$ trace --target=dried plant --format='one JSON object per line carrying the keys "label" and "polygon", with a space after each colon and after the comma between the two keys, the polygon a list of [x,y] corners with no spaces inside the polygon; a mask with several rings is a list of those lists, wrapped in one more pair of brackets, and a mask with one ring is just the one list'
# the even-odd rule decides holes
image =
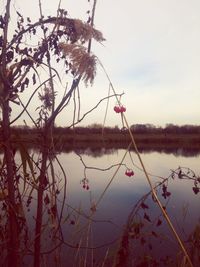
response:
{"label": "dried plant", "polygon": [[[43,229],[45,214],[51,215],[52,221],[55,225],[54,238],[61,238],[61,221],[65,199],[62,200],[62,208],[58,211],[57,206],[59,190],[59,180],[55,172],[51,158],[55,159],[53,138],[54,124],[56,117],[69,101],[82,78],[87,83],[92,83],[96,73],[96,57],[90,54],[91,37],[100,42],[104,40],[101,32],[93,28],[93,23],[90,25],[79,20],[66,17],[66,12],[58,9],[57,16],[44,18],[42,8],[42,1],[39,1],[40,18],[33,24],[31,18],[26,18],[16,10],[17,18],[13,36],[8,32],[10,28],[10,19],[12,15],[12,0],[8,0],[4,2],[5,8],[4,14],[0,16],[0,102],[2,113],[1,129],[2,133],[3,163],[1,167],[0,196],[3,200],[2,206],[5,212],[5,223],[0,226],[0,232],[8,231],[2,238],[0,233],[1,261],[4,266],[13,266],[13,262],[16,267],[22,266],[23,259],[31,245],[35,267],[41,266],[43,238]],[[39,156],[36,161],[31,157],[24,141],[17,135],[17,139],[20,144],[21,165],[15,164],[15,151],[11,139],[11,124],[19,119],[25,111],[40,133],[41,144]],[[61,81],[59,74],[54,66],[66,57],[69,57],[70,64],[64,60],[65,67],[74,74],[71,86],[59,103],[55,103],[55,76]],[[36,195],[37,209],[35,215],[35,230],[33,244],[24,246],[23,240],[29,241],[24,212],[22,208],[26,206],[29,212],[33,194]],[[39,118],[35,121],[28,109],[30,103],[32,103],[33,97],[43,87],[38,97],[42,103],[39,107]],[[11,105],[18,104],[22,111],[12,122],[11,119],[13,112]],[[30,97],[25,106],[20,97],[28,88]],[[59,163],[65,182],[63,190],[65,197],[66,191],[66,176],[62,167]],[[42,81],[41,68],[49,75],[46,81]],[[21,193],[19,185],[22,181],[24,186]],[[38,38],[37,45],[33,46],[32,41]],[[89,41],[88,49],[82,45]],[[66,42],[63,47],[58,44]],[[60,53],[62,47],[64,56]]]}
{"label": "dried plant", "polygon": [[80,20],[79,19],[75,19],[74,22],[74,26],[77,39],[81,41],[81,42],[85,42],[90,40],[90,39],[94,38],[96,41],[101,42],[105,40],[101,32],[97,30],[92,27],[88,23],[84,23]]}
{"label": "dried plant", "polygon": [[92,85],[94,78],[96,74],[96,62],[97,60],[95,56],[88,53],[86,48],[80,45],[75,44],[71,44],[63,43],[64,42],[60,43],[60,48],[65,56],[68,57],[71,62],[71,67],[72,71],[75,76],[82,76],[82,79],[85,81],[86,85],[89,81]]}
{"label": "dried plant", "polygon": [[40,92],[38,93],[39,99],[43,102],[44,108],[48,109],[46,110],[51,110],[52,106],[53,100],[55,96],[52,91],[51,87],[49,86],[48,88],[45,84],[45,86],[42,92],[40,94]]}

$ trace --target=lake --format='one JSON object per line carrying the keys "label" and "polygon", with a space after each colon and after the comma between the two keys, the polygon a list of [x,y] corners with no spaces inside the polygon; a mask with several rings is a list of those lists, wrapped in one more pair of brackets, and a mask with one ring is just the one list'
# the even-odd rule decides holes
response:
{"label": "lake", "polygon": [[[42,238],[42,266],[55,267],[68,266],[73,267],[82,266],[86,267],[125,266],[135,267],[150,266],[184,266],[184,256],[161,211],[151,194],[150,188],[135,152],[122,149],[97,149],[93,147],[59,152],[52,159],[54,167],[54,178],[57,182],[50,188],[47,183],[47,190],[44,194],[44,214]],[[199,167],[200,155],[197,151],[170,148],[157,151],[141,150],[141,157],[154,187],[161,202],[177,232],[184,244],[193,262],[195,267],[199,267],[200,257],[200,211],[199,207],[200,199],[200,171]],[[26,217],[27,232],[21,236],[25,238],[22,253],[24,260],[24,266],[32,266],[32,257],[35,223],[37,194],[29,184],[31,180],[27,180],[25,184],[20,182],[25,215],[21,212],[22,220]],[[30,154],[34,162],[39,162],[39,150],[30,148]],[[57,201],[56,209],[53,196],[52,187],[56,193]],[[20,154],[18,151],[15,156],[16,162],[20,162]],[[51,169],[49,164],[48,177],[51,177]],[[30,194],[32,198],[28,205]],[[34,175],[37,177],[37,170]]]}
{"label": "lake", "polygon": [[[112,266],[113,262],[118,266],[117,262],[123,262],[124,266],[173,266],[172,261],[179,262],[184,258],[177,243],[162,215],[160,210],[150,194],[141,200],[150,190],[148,184],[137,157],[134,151],[127,153],[123,161],[121,161],[127,151],[123,149],[97,150],[86,149],[67,153],[61,153],[57,155],[65,171],[67,188],[63,216],[61,223],[63,239],[65,243],[59,251],[59,256],[54,253],[43,257],[45,262],[50,266],[68,266]],[[163,184],[157,187],[157,193],[175,228],[185,244],[196,265],[199,259],[194,248],[194,241],[199,244],[200,240],[194,240],[193,233],[199,236],[200,211],[199,207],[200,193],[194,192],[195,173],[197,181],[199,174],[200,155],[178,149],[174,153],[157,152],[153,151],[140,154],[154,186],[158,185],[164,179],[168,178]],[[62,189],[65,183],[60,179],[58,200],[62,201],[63,197]],[[52,246],[47,237],[43,247],[44,252]],[[62,174],[59,166],[55,161],[55,166],[58,177]],[[130,177],[124,174],[128,169],[128,172],[134,171],[134,175]],[[120,163],[120,167],[114,178],[113,176]],[[55,257],[58,265],[55,265]]]}

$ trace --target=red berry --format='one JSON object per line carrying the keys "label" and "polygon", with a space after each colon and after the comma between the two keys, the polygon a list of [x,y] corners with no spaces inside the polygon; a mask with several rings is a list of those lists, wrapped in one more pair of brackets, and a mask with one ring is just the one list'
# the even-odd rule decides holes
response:
{"label": "red berry", "polygon": [[125,175],[130,177],[134,175],[134,174],[133,170],[126,170]]}
{"label": "red berry", "polygon": [[120,107],[120,112],[122,113],[126,111],[126,108],[123,106]]}
{"label": "red berry", "polygon": [[115,105],[114,110],[116,113],[120,113],[120,107],[116,106]]}
{"label": "red berry", "polygon": [[200,189],[198,187],[194,187],[192,188],[194,193],[197,194],[199,193]]}

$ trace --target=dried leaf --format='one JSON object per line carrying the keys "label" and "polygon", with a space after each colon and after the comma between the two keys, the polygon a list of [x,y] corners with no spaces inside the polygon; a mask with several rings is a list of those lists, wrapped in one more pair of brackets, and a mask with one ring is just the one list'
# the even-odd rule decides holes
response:
{"label": "dried leaf", "polygon": [[149,209],[149,206],[147,205],[143,202],[141,204],[141,208],[144,209]]}
{"label": "dried leaf", "polygon": [[156,225],[156,226],[160,226],[162,223],[162,222],[159,218]]}
{"label": "dried leaf", "polygon": [[150,218],[145,212],[144,215],[144,219],[145,219],[150,222],[151,222]]}

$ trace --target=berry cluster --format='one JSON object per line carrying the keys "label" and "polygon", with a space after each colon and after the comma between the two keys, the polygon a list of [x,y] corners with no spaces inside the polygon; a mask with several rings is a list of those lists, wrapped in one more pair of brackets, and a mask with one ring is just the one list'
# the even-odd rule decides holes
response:
{"label": "berry cluster", "polygon": [[123,106],[118,105],[114,106],[114,111],[117,113],[122,113],[126,111],[126,108]]}
{"label": "berry cluster", "polygon": [[83,189],[88,190],[89,190],[89,180],[87,178],[83,178],[81,181],[81,182]]}
{"label": "berry cluster", "polygon": [[134,175],[134,173],[132,169],[127,169],[125,173],[125,175],[130,177]]}

